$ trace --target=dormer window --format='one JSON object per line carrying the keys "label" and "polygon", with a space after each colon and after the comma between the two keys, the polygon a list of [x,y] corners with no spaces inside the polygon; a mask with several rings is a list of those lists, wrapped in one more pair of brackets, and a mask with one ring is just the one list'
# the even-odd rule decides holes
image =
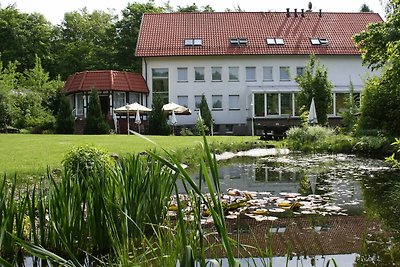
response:
{"label": "dormer window", "polygon": [[202,39],[200,38],[188,38],[184,40],[184,45],[187,46],[202,46]]}
{"label": "dormer window", "polygon": [[231,38],[230,40],[230,44],[233,45],[237,45],[246,46],[248,43],[248,39],[244,37],[242,38]]}
{"label": "dormer window", "polygon": [[312,45],[328,45],[329,43],[329,41],[325,38],[310,38],[310,41]]}
{"label": "dormer window", "polygon": [[284,41],[283,38],[266,38],[266,43],[269,45],[284,45]]}

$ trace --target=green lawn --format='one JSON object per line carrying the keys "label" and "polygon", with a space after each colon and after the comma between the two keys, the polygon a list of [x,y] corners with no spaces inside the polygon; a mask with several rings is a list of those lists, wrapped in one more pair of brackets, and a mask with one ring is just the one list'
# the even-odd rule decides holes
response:
{"label": "green lawn", "polygon": [[[53,135],[9,134],[0,134],[0,174],[6,173],[9,174],[33,174],[44,173],[47,167],[56,168],[61,167],[61,162],[66,152],[75,146],[87,144],[103,147],[111,153],[123,154],[130,153],[138,153],[154,147],[154,145],[137,136],[131,135]],[[146,136],[168,150],[176,148],[192,147],[201,142],[202,137],[196,136]],[[230,136],[214,136],[208,138],[209,142],[221,142],[226,143],[252,141],[258,140],[256,137]]]}

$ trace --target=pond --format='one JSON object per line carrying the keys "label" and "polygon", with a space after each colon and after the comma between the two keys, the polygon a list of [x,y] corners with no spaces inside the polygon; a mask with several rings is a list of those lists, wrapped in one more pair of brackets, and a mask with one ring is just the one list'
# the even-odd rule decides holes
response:
{"label": "pond", "polygon": [[[325,266],[328,259],[333,258],[338,262],[339,266],[351,266],[359,261],[366,235],[370,237],[383,232],[380,220],[370,218],[366,213],[370,209],[366,207],[365,198],[376,200],[378,196],[365,194],[370,194],[375,185],[388,185],[389,177],[397,174],[382,160],[364,158],[353,155],[337,154],[290,154],[261,157],[241,157],[219,162],[219,173],[221,190],[224,194],[223,199],[228,199],[232,202],[242,201],[243,195],[252,197],[246,204],[244,216],[238,215],[238,211],[229,212],[236,215],[227,219],[228,229],[233,223],[232,234],[240,233],[241,242],[249,238],[249,245],[264,239],[268,235],[272,241],[273,251],[274,256],[270,259],[275,265],[286,261],[286,257],[289,247],[292,255],[287,266]],[[292,209],[295,202],[300,203],[298,209]],[[260,237],[255,242],[254,233]]]}

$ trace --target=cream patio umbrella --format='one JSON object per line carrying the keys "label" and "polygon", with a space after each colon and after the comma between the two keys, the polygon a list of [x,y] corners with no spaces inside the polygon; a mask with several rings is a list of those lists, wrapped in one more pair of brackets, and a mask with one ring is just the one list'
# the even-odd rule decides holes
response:
{"label": "cream patio umbrella", "polygon": [[137,124],[138,128],[138,132],[140,135],[140,128],[141,120],[139,110],[136,111],[135,120],[135,124]]}
{"label": "cream patio umbrella", "polygon": [[[146,107],[136,102],[134,102],[134,103],[123,106],[116,109],[115,110],[116,113],[122,115],[126,114],[127,116],[127,128],[128,136],[130,133],[130,123],[129,116],[132,115],[136,115],[139,111],[139,114],[142,113],[144,114],[149,113],[153,110],[151,109]],[[135,118],[135,122],[136,124],[136,120]]]}
{"label": "cream patio umbrella", "polygon": [[163,105],[163,107],[162,109],[170,114],[172,114],[172,112],[173,110],[176,115],[189,115],[191,114],[191,110],[190,109],[178,104],[171,102],[170,103]]}

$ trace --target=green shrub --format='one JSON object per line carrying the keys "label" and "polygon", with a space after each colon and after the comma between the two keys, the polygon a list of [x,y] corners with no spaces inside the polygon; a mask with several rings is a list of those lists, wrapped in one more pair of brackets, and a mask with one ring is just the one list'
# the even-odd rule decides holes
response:
{"label": "green shrub", "polygon": [[63,166],[66,170],[66,171],[78,174],[86,175],[91,176],[96,170],[96,166],[113,166],[114,162],[108,152],[102,148],[85,145],[83,146],[79,146],[72,149],[67,153],[62,162]]}
{"label": "green shrub", "polygon": [[84,134],[108,134],[110,129],[108,124],[106,121],[104,114],[102,113],[99,96],[97,91],[93,88],[90,95],[90,100],[89,104],[87,117],[86,122],[86,124],[84,128]]}
{"label": "green shrub", "polygon": [[180,135],[183,136],[192,136],[194,135],[192,131],[187,128],[183,128],[180,132]]}
{"label": "green shrub", "polygon": [[356,154],[370,155],[379,156],[383,155],[387,155],[391,151],[389,139],[386,138],[381,136],[363,136],[356,138],[353,147],[353,152],[358,153]]}
{"label": "green shrub", "polygon": [[320,147],[327,139],[335,134],[333,130],[330,128],[318,126],[307,126],[303,127],[296,127],[290,128],[287,132],[287,140],[289,148],[296,150],[311,151],[315,151],[321,149]]}

